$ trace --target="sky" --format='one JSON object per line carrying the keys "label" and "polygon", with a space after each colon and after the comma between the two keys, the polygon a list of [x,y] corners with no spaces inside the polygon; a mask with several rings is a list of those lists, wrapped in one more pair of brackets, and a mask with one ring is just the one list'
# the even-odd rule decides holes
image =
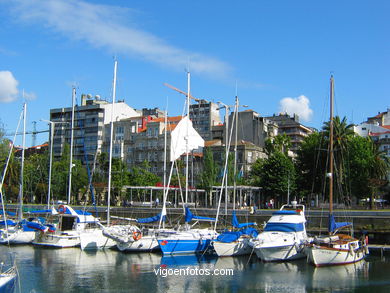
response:
{"label": "sky", "polygon": [[[191,72],[191,94],[195,97],[233,105],[237,94],[241,103],[266,117],[285,111],[290,114],[296,113],[304,125],[319,129],[328,117],[329,78],[332,73],[335,79],[335,114],[347,117],[348,122],[358,124],[390,107],[390,1],[336,0],[321,1],[303,0],[289,1],[281,0],[211,1],[199,0],[195,1],[87,0],[0,0],[0,119],[7,134],[15,133],[24,99],[27,103],[27,130],[32,130],[34,120],[38,130],[48,130],[48,125],[40,119],[49,119],[50,108],[71,107],[72,85],[76,86],[78,102],[82,93],[96,95],[111,101],[114,59],[118,61],[117,97],[136,109],[160,107],[173,116],[182,114],[185,96],[163,85],[167,83],[187,92],[187,71]],[[37,136],[37,145],[48,140],[48,132]],[[31,134],[26,143],[31,146]],[[15,144],[21,144],[19,137]]]}

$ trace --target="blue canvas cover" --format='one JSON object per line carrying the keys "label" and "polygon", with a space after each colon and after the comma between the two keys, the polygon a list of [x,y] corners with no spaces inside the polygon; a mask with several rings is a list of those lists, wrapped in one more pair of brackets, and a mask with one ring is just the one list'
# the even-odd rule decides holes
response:
{"label": "blue canvas cover", "polygon": [[198,216],[193,215],[189,208],[187,207],[186,206],[185,213],[185,222],[187,223],[191,221],[193,219],[202,220],[215,221],[216,219],[214,218]]}
{"label": "blue canvas cover", "polygon": [[[144,218],[140,218],[135,221],[138,223],[150,223],[154,222],[159,221],[161,217],[161,213],[157,215],[152,217]],[[162,221],[164,221],[165,223],[166,218],[164,215]]]}
{"label": "blue canvas cover", "polygon": [[[16,216],[16,213],[14,212],[6,211],[6,214],[10,216]],[[0,211],[0,215],[3,215],[3,211]]]}
{"label": "blue canvas cover", "polygon": [[218,235],[217,240],[217,241],[225,243],[230,243],[235,241],[243,235],[249,235],[247,236],[257,237],[258,233],[257,230],[251,227],[247,227],[238,231],[226,231]]}
{"label": "blue canvas cover", "polygon": [[4,219],[3,221],[0,221],[0,226],[5,226],[6,223],[8,225],[6,226],[15,226],[17,223],[15,221],[8,219],[7,219],[5,223]]}
{"label": "blue canvas cover", "polygon": [[236,228],[241,228],[253,225],[255,225],[257,224],[253,222],[245,223],[239,223],[238,220],[236,216],[236,212],[234,211],[233,210],[232,219],[232,226]]}
{"label": "blue canvas cover", "polygon": [[328,231],[330,232],[334,232],[334,231],[343,227],[350,226],[352,226],[352,223],[350,222],[336,222],[333,214],[330,214],[329,216],[329,220]]}
{"label": "blue canvas cover", "polygon": [[34,213],[32,214],[37,213],[50,213],[53,211],[49,209],[45,209],[43,210],[37,210],[29,211],[29,213]]}

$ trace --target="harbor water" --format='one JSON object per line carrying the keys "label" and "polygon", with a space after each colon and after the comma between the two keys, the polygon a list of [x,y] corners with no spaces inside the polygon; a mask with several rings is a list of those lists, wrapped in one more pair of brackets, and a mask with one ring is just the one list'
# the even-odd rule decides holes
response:
{"label": "harbor water", "polygon": [[58,249],[48,249],[31,246],[16,246],[12,247],[0,246],[1,262],[8,263],[10,253],[16,258],[20,277],[20,286],[15,292],[127,292],[151,293],[156,292],[310,292],[390,292],[390,261],[383,257],[370,256],[364,261],[354,264],[342,266],[316,268],[308,264],[304,259],[292,262],[278,263],[264,263],[258,260],[255,255],[249,256],[219,258],[215,256],[206,255],[202,256],[193,255],[164,257],[158,253],[124,253],[114,250],[88,251],[82,251],[78,248]]}

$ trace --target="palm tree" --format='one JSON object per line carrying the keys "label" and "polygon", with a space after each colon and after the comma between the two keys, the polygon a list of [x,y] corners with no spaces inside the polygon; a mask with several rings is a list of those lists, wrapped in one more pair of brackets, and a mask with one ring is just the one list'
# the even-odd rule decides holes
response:
{"label": "palm tree", "polygon": [[374,207],[374,195],[378,188],[385,185],[387,183],[386,176],[390,169],[390,158],[386,156],[386,152],[380,151],[378,145],[371,143],[371,156],[369,162],[369,172],[370,176],[369,181],[369,186],[371,190],[370,195],[370,206],[372,210]]}
{"label": "palm tree", "polygon": [[[348,159],[344,157],[347,153],[348,139],[354,136],[355,134],[353,130],[353,124],[347,124],[347,118],[343,116],[342,120],[339,116],[335,116],[333,120],[333,135],[334,143],[333,147],[334,151],[334,163],[336,176],[334,177],[336,180],[335,185],[338,186],[339,194],[344,194],[347,198],[348,190],[343,190],[344,184],[346,180],[346,174],[344,165]],[[323,131],[325,139],[329,140],[330,126],[330,122],[325,122],[323,127]]]}

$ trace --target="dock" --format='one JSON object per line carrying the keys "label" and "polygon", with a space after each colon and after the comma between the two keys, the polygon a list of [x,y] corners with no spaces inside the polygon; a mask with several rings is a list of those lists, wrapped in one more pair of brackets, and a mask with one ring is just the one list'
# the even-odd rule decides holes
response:
{"label": "dock", "polygon": [[381,257],[390,253],[390,245],[384,244],[385,245],[377,244],[369,244],[368,246],[370,254],[381,255]]}

